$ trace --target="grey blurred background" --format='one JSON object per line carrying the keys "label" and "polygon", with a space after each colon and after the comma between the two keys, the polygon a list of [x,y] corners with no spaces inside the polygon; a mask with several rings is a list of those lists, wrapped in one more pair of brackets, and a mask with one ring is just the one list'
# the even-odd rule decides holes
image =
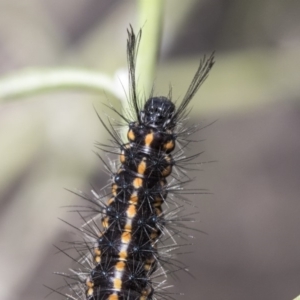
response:
{"label": "grey blurred background", "polygon": [[[168,0],[166,4],[160,59],[154,89],[166,95],[171,81],[175,100],[182,97],[196,69],[200,57],[216,49],[216,63],[209,78],[194,99],[190,122],[217,122],[196,134],[195,139],[206,139],[205,143],[197,143],[190,153],[205,150],[204,160],[218,160],[204,166],[204,172],[197,172],[194,186],[208,188],[214,194],[203,196],[191,196],[200,214],[195,217],[201,221],[192,225],[208,234],[195,234],[194,245],[181,251],[192,252],[178,257],[187,265],[195,278],[178,273],[179,280],[169,281],[176,286],[170,291],[175,299],[183,299],[178,293],[185,293],[184,299],[227,300],[251,300],[255,299],[290,300],[300,294],[300,137],[300,74],[300,1],[294,0],[202,0],[176,1]],[[92,152],[95,141],[104,141],[109,137],[98,120],[92,105],[102,113],[106,96],[74,91],[64,91],[11,100],[0,99],[0,300],[28,300],[43,299],[49,292],[43,285],[55,288],[63,284],[61,279],[51,273],[55,271],[66,271],[73,263],[51,245],[74,238],[69,227],[57,219],[62,218],[79,225],[79,218],[62,207],[78,203],[79,199],[63,188],[78,189],[89,192],[91,183],[99,189],[106,184],[109,177],[102,164]],[[135,1],[83,0],[30,0],[24,1],[0,0],[0,71],[2,76],[29,67],[73,66],[96,69],[111,76],[126,66],[126,29],[129,23],[137,25],[137,9]],[[60,299],[60,295],[50,295],[48,299]],[[151,26],[151,20],[147,20],[145,26]]]}

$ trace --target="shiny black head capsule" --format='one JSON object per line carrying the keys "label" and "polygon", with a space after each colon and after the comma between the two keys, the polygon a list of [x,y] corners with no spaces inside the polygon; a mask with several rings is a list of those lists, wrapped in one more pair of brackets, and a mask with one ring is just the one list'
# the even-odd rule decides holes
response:
{"label": "shiny black head capsule", "polygon": [[153,127],[156,128],[166,128],[170,126],[171,124],[170,123],[172,119],[172,117],[175,111],[175,106],[168,98],[164,97],[153,97],[149,99],[148,99],[145,104],[144,109],[140,114],[141,121],[147,126]]}

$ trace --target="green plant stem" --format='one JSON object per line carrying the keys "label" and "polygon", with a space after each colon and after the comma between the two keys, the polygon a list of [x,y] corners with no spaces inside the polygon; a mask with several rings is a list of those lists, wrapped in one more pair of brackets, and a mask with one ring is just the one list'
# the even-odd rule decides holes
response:
{"label": "green plant stem", "polygon": [[145,96],[147,98],[151,92],[156,71],[157,62],[159,51],[161,39],[163,16],[164,0],[138,0],[138,23],[143,32],[141,42],[137,59],[137,70],[136,70],[138,86],[138,92],[141,97]]}
{"label": "green plant stem", "polygon": [[12,75],[1,78],[0,83],[0,102],[4,100],[36,94],[47,91],[54,91],[64,89],[82,89],[99,93],[105,91],[119,98],[119,92],[115,85],[114,80],[104,74],[95,71],[67,68],[62,69],[29,69],[18,72]]}
{"label": "green plant stem", "polygon": [[[0,78],[0,103],[4,101],[26,96],[38,94],[42,92],[48,92],[66,89],[73,89],[85,90],[89,92],[107,92],[120,99],[124,90],[120,90],[113,79],[102,73],[95,71],[81,69],[63,68],[54,69],[50,68],[36,69],[26,69],[8,76]],[[137,60],[137,70],[136,70],[138,85],[138,92],[141,97],[148,97],[151,91],[154,78],[156,71],[157,60],[161,37],[164,0],[138,0],[138,9],[139,27],[143,29],[143,35],[140,46],[139,53]]]}

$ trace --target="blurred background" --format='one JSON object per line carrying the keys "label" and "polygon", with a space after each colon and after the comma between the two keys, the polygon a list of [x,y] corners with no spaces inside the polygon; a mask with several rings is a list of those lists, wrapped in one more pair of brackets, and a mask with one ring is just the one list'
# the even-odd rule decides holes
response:
{"label": "blurred background", "polygon": [[[201,160],[217,160],[216,163],[204,165],[204,171],[191,175],[198,178],[192,185],[209,189],[213,195],[190,196],[199,213],[195,218],[201,221],[192,225],[208,234],[195,234],[194,244],[179,257],[189,268],[195,279],[186,274],[178,274],[179,280],[169,280],[175,287],[169,291],[174,299],[183,299],[178,293],[185,293],[185,299],[230,300],[294,299],[300,292],[300,90],[300,1],[294,0],[196,0],[174,1],[170,0],[165,3],[160,57],[155,78],[155,93],[167,94],[170,82],[173,87],[173,99],[181,99],[190,83],[201,57],[216,50],[216,63],[208,79],[195,97],[189,122],[216,123],[195,134],[195,140],[206,139],[190,148],[191,153],[206,151]],[[0,300],[28,300],[43,299],[50,292],[43,285],[56,288],[62,285],[62,279],[52,274],[55,270],[65,272],[72,266],[72,262],[53,247],[63,241],[75,238],[70,227],[57,219],[62,218],[79,225],[82,220],[62,207],[79,203],[80,199],[64,189],[76,189],[89,193],[91,183],[99,190],[110,179],[103,165],[92,151],[96,141],[105,142],[108,136],[97,118],[93,106],[102,114],[107,97],[118,108],[118,101],[108,94],[87,92],[71,89],[23,97],[0,98],[0,263]],[[0,0],[0,87],[3,77],[26,68],[70,66],[98,70],[112,78],[126,67],[126,29],[130,23],[137,30],[137,1],[81,0],[30,0],[24,1]],[[51,294],[48,299],[61,299],[59,295]],[[145,20],[145,26],[151,26],[151,20]]]}

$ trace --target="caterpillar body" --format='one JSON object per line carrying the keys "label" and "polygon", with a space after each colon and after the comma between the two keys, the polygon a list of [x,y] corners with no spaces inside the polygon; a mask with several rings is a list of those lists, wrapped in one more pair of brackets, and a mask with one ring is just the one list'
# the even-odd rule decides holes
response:
{"label": "caterpillar body", "polygon": [[[138,99],[135,76],[136,58],[141,34],[141,30],[136,36],[131,26],[128,31],[127,52],[129,68],[130,102],[132,109],[130,119],[113,109],[128,125],[127,143],[123,143],[118,133],[113,127],[109,127],[99,118],[103,125],[110,134],[116,147],[119,151],[119,169],[112,175],[111,196],[106,204],[98,195],[94,194],[94,198],[80,195],[95,206],[91,210],[97,213],[97,217],[86,223],[88,228],[85,232],[90,241],[86,241],[82,244],[88,251],[79,262],[80,268],[72,275],[67,275],[78,283],[68,284],[72,291],[72,295],[66,294],[69,299],[94,300],[144,300],[167,299],[172,298],[167,295],[159,297],[159,289],[160,283],[155,282],[157,270],[163,265],[167,266],[168,258],[161,252],[159,244],[168,235],[177,234],[176,230],[168,229],[168,224],[175,222],[173,210],[164,213],[162,209],[163,204],[168,204],[168,193],[175,192],[185,183],[174,179],[176,183],[168,183],[167,178],[172,172],[173,168],[185,164],[194,157],[184,157],[181,152],[188,142],[187,137],[196,129],[192,128],[182,129],[182,120],[186,118],[188,105],[200,86],[207,77],[210,70],[214,63],[214,56],[201,60],[195,75],[182,101],[177,108],[172,101],[170,91],[168,97],[151,95],[144,104]],[[186,140],[185,144],[172,156],[172,152],[178,139]],[[84,251],[78,246],[77,250],[80,254]],[[98,223],[101,218],[102,230]]]}

